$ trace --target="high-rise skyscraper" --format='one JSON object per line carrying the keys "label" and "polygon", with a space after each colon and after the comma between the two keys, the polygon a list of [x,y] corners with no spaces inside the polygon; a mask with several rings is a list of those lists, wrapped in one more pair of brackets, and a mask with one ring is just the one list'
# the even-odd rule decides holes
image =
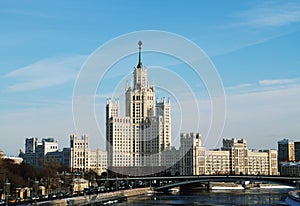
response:
{"label": "high-rise skyscraper", "polygon": [[[295,145],[293,140],[288,139],[284,139],[277,142],[278,144],[278,171],[281,173],[285,173],[282,169],[282,167],[280,166],[284,165],[285,162],[291,162],[295,161]],[[296,151],[298,157],[298,146],[296,143]]]}
{"label": "high-rise skyscraper", "polygon": [[294,161],[295,159],[294,145],[294,141],[292,140],[287,139],[283,139],[283,140],[278,141],[278,163],[283,162],[288,161],[286,162]]}
{"label": "high-rise skyscraper", "polygon": [[149,173],[158,172],[164,165],[162,161],[162,152],[166,149],[170,147],[171,139],[171,124],[170,99],[166,100],[164,98],[159,101],[155,101],[155,94],[154,81],[150,87],[148,80],[147,68],[143,66],[142,61],[141,41],[139,41],[139,56],[138,65],[134,68],[133,75],[133,85],[126,83],[125,104],[125,117],[120,116],[120,106],[118,100],[108,100],[106,104],[106,130],[108,161],[108,169],[120,173],[131,175],[142,175]]}

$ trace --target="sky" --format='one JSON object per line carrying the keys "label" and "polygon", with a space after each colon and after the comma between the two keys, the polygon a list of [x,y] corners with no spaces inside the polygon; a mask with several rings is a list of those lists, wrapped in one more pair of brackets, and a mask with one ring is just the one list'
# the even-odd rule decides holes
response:
{"label": "sky", "polygon": [[[277,141],[285,138],[300,140],[300,1],[242,1],[238,0],[220,1],[106,1],[49,1],[26,0],[28,1],[2,0],[0,4],[0,124],[1,138],[0,149],[8,155],[18,155],[20,149],[24,149],[25,138],[32,137],[44,138],[53,137],[58,141],[60,148],[69,147],[69,135],[78,132],[74,123],[73,104],[74,88],[81,70],[92,54],[99,48],[121,35],[146,30],[164,31],[176,34],[189,40],[202,49],[215,67],[224,87],[226,102],[226,117],[221,138],[246,138],[249,148],[262,149],[277,148]],[[157,96],[171,96],[173,122],[172,120],[174,145],[178,147],[178,132],[200,132],[204,137],[209,130],[210,120],[212,114],[210,97],[203,82],[194,79],[193,75],[180,68],[189,67],[177,59],[166,55],[146,53],[143,56],[143,64],[148,67],[149,79],[154,79],[157,86]],[[137,55],[129,55],[113,66],[95,90],[95,114],[100,133],[93,130],[80,131],[79,136],[85,133],[89,136],[92,150],[98,147],[105,149],[105,143],[103,129],[105,125],[105,99],[115,95],[122,99],[125,85],[137,63]],[[194,112],[185,91],[179,91],[178,84],[168,75],[172,72],[189,86],[199,107],[201,117],[200,128],[194,126]],[[147,42],[143,41],[143,49],[147,50]],[[159,66],[166,69],[155,70]],[[221,146],[221,142],[216,142],[216,146]],[[132,45],[136,50],[138,45]],[[165,70],[167,75],[161,75]]]}

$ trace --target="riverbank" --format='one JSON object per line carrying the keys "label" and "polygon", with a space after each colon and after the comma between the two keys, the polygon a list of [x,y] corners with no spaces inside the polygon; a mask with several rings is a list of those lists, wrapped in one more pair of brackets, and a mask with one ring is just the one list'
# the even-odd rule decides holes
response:
{"label": "riverbank", "polygon": [[254,189],[295,189],[295,187],[291,186],[276,184],[259,183],[261,184],[254,183],[251,183],[243,186],[243,185],[239,183],[223,182],[213,182],[211,183],[210,184],[210,189],[215,190],[235,190]]}
{"label": "riverbank", "polygon": [[210,182],[209,189],[214,190],[226,190],[231,189],[229,190],[241,189],[245,189],[241,184],[228,182]]}
{"label": "riverbank", "polygon": [[125,190],[99,194],[89,195],[77,197],[67,198],[59,200],[55,200],[51,201],[43,202],[38,203],[38,205],[43,206],[63,206],[70,205],[68,206],[77,205],[91,205],[108,203],[115,203],[126,200],[128,196],[129,197],[130,197],[147,194],[150,191],[152,191],[152,188],[148,187],[146,188],[140,188]]}

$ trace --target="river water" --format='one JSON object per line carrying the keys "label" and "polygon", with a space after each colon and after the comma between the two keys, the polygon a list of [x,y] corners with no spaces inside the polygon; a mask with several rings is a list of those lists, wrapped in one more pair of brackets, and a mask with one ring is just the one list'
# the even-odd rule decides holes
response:
{"label": "river water", "polygon": [[213,205],[211,206],[220,205],[271,205],[283,205],[288,192],[293,189],[288,189],[284,188],[280,189],[259,189],[237,190],[219,190],[205,191],[201,190],[195,191],[196,190],[188,191],[182,191],[178,194],[156,194],[149,196],[141,196],[129,198],[127,202],[118,203],[117,206],[124,206],[129,205],[133,206],[150,205],[165,205],[163,206],[172,205]]}

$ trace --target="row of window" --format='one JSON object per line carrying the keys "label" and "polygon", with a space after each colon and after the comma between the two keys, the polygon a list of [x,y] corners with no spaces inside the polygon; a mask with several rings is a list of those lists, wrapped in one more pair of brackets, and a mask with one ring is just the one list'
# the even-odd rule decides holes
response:
{"label": "row of window", "polygon": [[50,146],[50,149],[57,149],[59,147],[55,146]]}
{"label": "row of window", "polygon": [[75,145],[83,145],[88,146],[88,143],[86,142],[75,142]]}
{"label": "row of window", "polygon": [[136,95],[132,96],[132,99],[133,101],[138,100],[153,100],[153,96],[147,96],[145,97],[147,98],[143,98],[146,96],[141,96],[138,95],[134,96]]}

